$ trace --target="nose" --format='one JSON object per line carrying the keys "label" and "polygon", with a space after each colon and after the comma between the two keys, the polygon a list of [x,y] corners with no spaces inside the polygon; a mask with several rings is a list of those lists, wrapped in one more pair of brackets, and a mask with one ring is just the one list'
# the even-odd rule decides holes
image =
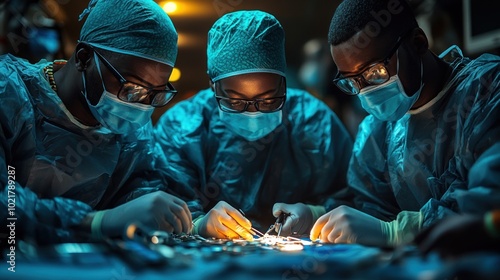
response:
{"label": "nose", "polygon": [[259,111],[257,109],[257,102],[255,101],[250,101],[247,103],[247,107],[246,111],[249,112],[255,112]]}

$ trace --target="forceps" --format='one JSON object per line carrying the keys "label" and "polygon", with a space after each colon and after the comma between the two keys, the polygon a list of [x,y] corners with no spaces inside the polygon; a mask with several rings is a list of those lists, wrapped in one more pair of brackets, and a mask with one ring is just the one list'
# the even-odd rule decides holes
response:
{"label": "forceps", "polygon": [[[265,235],[253,227],[251,227],[251,231],[249,231],[253,234],[251,235],[258,236],[259,238],[264,236]],[[239,213],[240,212],[245,218],[246,216],[243,210],[242,209],[238,209]]]}
{"label": "forceps", "polygon": [[276,222],[270,226],[268,230],[265,234],[265,235],[269,235],[273,230],[277,229],[277,236],[279,237],[281,234],[281,232],[283,224],[288,216],[291,214],[283,212],[277,217]]}

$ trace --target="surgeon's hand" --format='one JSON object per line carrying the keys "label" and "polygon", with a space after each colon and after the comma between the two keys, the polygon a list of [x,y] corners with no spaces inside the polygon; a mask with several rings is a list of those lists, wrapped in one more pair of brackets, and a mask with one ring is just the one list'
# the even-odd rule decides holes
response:
{"label": "surgeon's hand", "polygon": [[157,191],[137,198],[115,208],[105,211],[101,223],[101,230],[103,235],[108,236],[121,236],[126,226],[133,221],[138,222],[151,229],[165,231],[171,233],[190,233],[192,226],[191,214],[185,202],[178,198],[162,191]]}
{"label": "surgeon's hand", "polygon": [[358,210],[345,206],[340,206],[320,217],[316,222],[312,228],[310,238],[314,241],[319,239],[321,242],[336,243],[357,243],[374,246],[383,246],[387,245],[387,237],[383,232],[381,226],[384,222]]}
{"label": "surgeon's hand", "polygon": [[275,203],[273,207],[273,216],[278,217],[282,213],[286,213],[290,214],[285,220],[281,230],[281,236],[287,236],[292,234],[297,235],[301,235],[309,232],[314,223],[313,214],[310,208],[305,204],[301,203],[291,204],[279,203]]}
{"label": "surgeon's hand", "polygon": [[206,237],[212,237],[224,239],[228,238],[231,239],[236,239],[243,238],[247,240],[253,240],[253,237],[251,233],[251,222],[243,216],[240,212],[224,201],[220,201],[203,217],[201,221],[197,222],[197,230],[200,235]]}

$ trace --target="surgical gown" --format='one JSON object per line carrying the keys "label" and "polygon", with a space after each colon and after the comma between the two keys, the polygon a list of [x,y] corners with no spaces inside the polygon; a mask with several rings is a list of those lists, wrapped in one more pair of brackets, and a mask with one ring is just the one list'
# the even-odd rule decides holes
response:
{"label": "surgical gown", "polygon": [[[7,217],[16,217],[16,239],[29,239],[42,243],[72,240],[72,230],[92,209],[104,209],[111,208],[143,194],[164,188],[162,182],[153,173],[155,161],[152,142],[152,127],[151,123],[142,130],[126,137],[108,133],[101,128],[84,127],[71,116],[60,99],[51,88],[42,71],[48,63],[43,61],[34,65],[10,55],[0,56],[0,125],[0,181],[2,185],[2,194],[0,216],[1,221],[7,221]],[[8,210],[14,210],[12,216],[8,216]],[[7,229],[2,226],[2,233]]]}
{"label": "surgical gown", "polygon": [[261,139],[251,142],[231,132],[220,119],[218,106],[212,90],[207,89],[200,92],[190,99],[177,104],[163,115],[155,127],[155,138],[164,154],[167,166],[161,169],[168,179],[169,188],[176,195],[186,200],[194,218],[206,213],[222,199],[237,209],[241,209],[257,228],[267,228],[275,219],[272,215],[272,206],[277,202],[322,205],[328,210],[337,205],[349,203],[350,197],[346,187],[346,172],[352,148],[352,139],[345,128],[333,112],[325,104],[304,91],[296,89],[287,89],[287,97],[283,111],[283,121],[272,133]]}
{"label": "surgical gown", "polygon": [[356,195],[356,206],[361,210],[385,221],[391,221],[404,211],[420,211],[420,227],[426,227],[447,216],[457,213],[484,213],[500,204],[500,179],[497,173],[477,175],[483,169],[473,168],[482,153],[500,141],[500,57],[488,54],[484,54],[476,59],[459,58],[450,64],[454,70],[451,78],[434,100],[430,102],[428,107],[417,113],[406,114],[402,119],[394,122],[383,122],[370,115],[360,124],[348,173],[348,181]]}

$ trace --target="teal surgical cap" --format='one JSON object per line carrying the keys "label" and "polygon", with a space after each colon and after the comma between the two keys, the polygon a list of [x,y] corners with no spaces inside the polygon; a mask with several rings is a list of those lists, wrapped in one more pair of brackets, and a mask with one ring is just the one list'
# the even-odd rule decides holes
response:
{"label": "teal surgical cap", "polygon": [[177,56],[177,33],[173,24],[169,17],[155,1],[151,0],[92,0],[80,16],[80,21],[86,14],[89,14],[82,28],[80,35],[80,41],[85,42],[93,46],[119,53],[131,55],[148,59],[163,63],[173,67]]}
{"label": "teal surgical cap", "polygon": [[281,25],[275,17],[267,13],[260,11],[237,11],[225,15],[215,22],[208,34],[207,61],[208,73],[213,82],[228,77],[243,74],[260,72],[273,73],[285,76],[286,62],[285,58],[284,37],[284,32]]}

